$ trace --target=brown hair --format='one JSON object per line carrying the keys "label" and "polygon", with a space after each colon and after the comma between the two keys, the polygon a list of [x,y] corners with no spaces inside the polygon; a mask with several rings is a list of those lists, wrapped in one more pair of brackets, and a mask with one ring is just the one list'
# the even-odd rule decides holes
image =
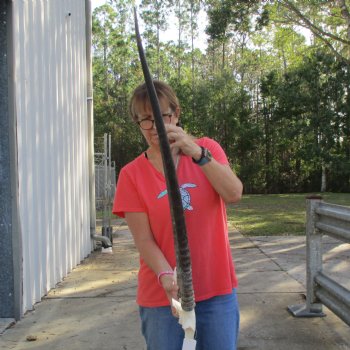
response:
{"label": "brown hair", "polygon": [[[144,83],[137,87],[134,91],[130,100],[129,107],[129,111],[130,115],[135,122],[138,121],[137,111],[137,107],[141,105],[145,108],[150,104],[146,84]],[[168,101],[171,109],[175,112],[179,106],[179,102],[177,97],[173,89],[167,84],[161,81],[155,80],[153,82],[157,95],[158,99],[162,98]]]}

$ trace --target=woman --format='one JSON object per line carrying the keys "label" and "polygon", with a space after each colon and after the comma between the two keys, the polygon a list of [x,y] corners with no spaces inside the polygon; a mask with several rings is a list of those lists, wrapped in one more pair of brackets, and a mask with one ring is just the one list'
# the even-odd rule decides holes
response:
{"label": "woman", "polygon": [[[180,119],[180,107],[174,91],[165,83],[158,81],[154,82],[177,174],[183,204],[192,264],[193,284],[196,303],[196,330],[197,350],[235,350],[237,341],[239,322],[239,312],[236,292],[237,280],[231,256],[227,230],[225,203],[234,203],[240,200],[242,192],[242,184],[229,166],[226,155],[218,143],[208,138],[195,139],[178,126]],[[181,350],[184,333],[177,321],[175,309],[170,306],[171,298],[177,298],[178,288],[172,275],[176,264],[171,219],[159,142],[145,83],[135,89],[130,102],[130,114],[139,127],[148,145],[147,151],[125,166],[120,172],[113,209],[113,213],[125,218],[131,232],[140,255],[140,268],[138,276],[137,301],[139,305],[143,333],[149,350]]]}

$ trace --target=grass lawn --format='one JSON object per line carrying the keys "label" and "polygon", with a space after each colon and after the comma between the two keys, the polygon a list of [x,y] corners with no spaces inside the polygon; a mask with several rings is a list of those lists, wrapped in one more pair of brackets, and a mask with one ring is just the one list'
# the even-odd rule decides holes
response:
{"label": "grass lawn", "polygon": [[[305,235],[305,198],[308,194],[274,194],[272,195],[244,195],[239,204],[228,206],[227,210],[229,227],[238,229],[243,234],[249,236],[293,235]],[[330,203],[350,206],[350,193],[324,193],[322,196],[324,201]]]}

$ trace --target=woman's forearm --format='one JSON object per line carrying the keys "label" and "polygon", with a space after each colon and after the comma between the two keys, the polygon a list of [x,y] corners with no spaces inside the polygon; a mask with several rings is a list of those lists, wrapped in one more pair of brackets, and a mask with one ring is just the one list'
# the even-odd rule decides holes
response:
{"label": "woman's forearm", "polygon": [[133,236],[136,247],[138,250],[141,257],[145,262],[150,269],[157,275],[161,272],[168,270],[173,269],[168,262],[163,253],[158,246],[155,241],[149,226],[147,215],[144,213],[126,213],[125,216],[126,221]]}
{"label": "woman's forearm", "polygon": [[164,255],[154,240],[143,240],[141,241],[135,242],[137,248],[139,252],[141,257],[145,262],[150,269],[157,275],[163,271],[169,271],[174,269],[174,266],[170,266]]}
{"label": "woman's forearm", "polygon": [[216,191],[222,198],[226,203],[233,203],[237,202],[241,199],[243,188],[242,183],[232,170],[229,165],[224,165],[219,163],[214,159],[213,159],[201,167],[208,180]]}
{"label": "woman's forearm", "polygon": [[160,276],[159,281],[163,288],[171,304],[171,299],[177,299],[178,287],[171,274],[158,275],[162,272],[167,271],[173,271],[174,267],[170,265],[163,253],[158,246],[153,237],[150,227],[147,215],[144,213],[126,213],[125,216],[126,221],[133,236],[135,244],[141,257],[150,269],[158,276]]}

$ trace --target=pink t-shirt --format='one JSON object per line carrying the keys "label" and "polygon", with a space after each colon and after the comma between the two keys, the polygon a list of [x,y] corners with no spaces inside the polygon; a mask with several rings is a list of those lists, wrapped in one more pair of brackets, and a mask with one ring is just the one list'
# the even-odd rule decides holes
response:
{"label": "pink t-shirt", "polygon": [[[228,238],[225,203],[213,188],[207,179],[200,166],[194,164],[191,157],[182,155],[177,168],[177,175],[183,204],[191,258],[195,300],[200,301],[219,295],[231,293],[233,288],[237,287],[237,280],[231,254]],[[154,238],[170,265],[174,268],[176,264],[171,217],[165,179],[163,175],[155,169],[143,153],[123,168],[120,173],[118,180],[113,209],[113,213],[124,218],[126,212],[145,212],[148,216]],[[138,278],[138,284],[137,301],[140,306],[151,307],[170,305],[163,289],[158,283],[156,274],[148,267],[141,257]],[[209,149],[216,160],[223,164],[228,164],[227,157],[218,143],[208,138],[203,138],[195,141],[200,145]]]}

